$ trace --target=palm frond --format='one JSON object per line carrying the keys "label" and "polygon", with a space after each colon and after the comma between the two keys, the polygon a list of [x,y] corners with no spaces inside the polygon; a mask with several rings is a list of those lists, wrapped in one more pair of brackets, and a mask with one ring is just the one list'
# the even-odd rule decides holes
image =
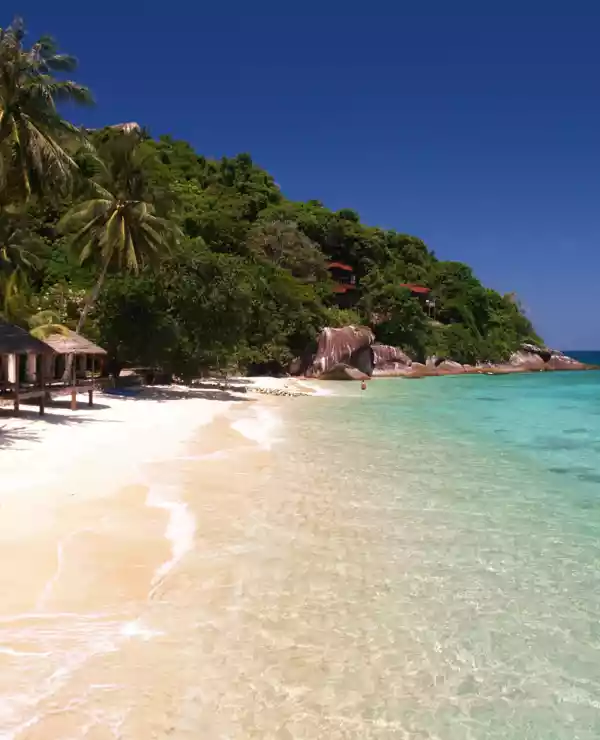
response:
{"label": "palm frond", "polygon": [[98,198],[84,202],[73,207],[58,223],[57,228],[59,232],[65,234],[73,231],[73,229],[79,229],[83,225],[87,224],[97,218],[105,216],[113,207],[113,200],[110,198]]}
{"label": "palm frond", "polygon": [[27,319],[31,334],[36,338],[43,340],[52,335],[57,334],[66,336],[71,332],[68,327],[61,323],[59,314],[52,310],[48,309],[39,311],[29,316]]}
{"label": "palm frond", "polygon": [[61,117],[56,107],[61,103],[89,104],[92,100],[89,89],[71,80],[59,80],[53,75],[57,71],[73,70],[77,64],[74,58],[58,52],[56,42],[49,37],[43,37],[28,50],[23,43],[25,29],[22,21],[18,20],[0,33],[0,204],[7,200],[6,193],[9,189],[13,197],[28,199],[33,192],[43,192],[56,188],[63,189],[70,186],[78,172],[77,164],[71,155],[76,141],[81,148],[89,148],[82,131]]}

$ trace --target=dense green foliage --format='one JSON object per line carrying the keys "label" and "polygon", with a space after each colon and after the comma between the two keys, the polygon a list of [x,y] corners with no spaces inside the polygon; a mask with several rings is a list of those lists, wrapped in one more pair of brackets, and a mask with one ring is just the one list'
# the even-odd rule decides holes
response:
{"label": "dense green foliage", "polygon": [[[514,300],[482,286],[466,264],[439,261],[419,238],[363,225],[354,210],[331,211],[318,201],[294,202],[285,198],[272,176],[256,165],[248,154],[213,161],[197,154],[189,144],[166,137],[154,140],[138,127],[82,133],[60,117],[57,105],[65,99],[86,103],[90,97],[85,88],[52,76],[75,65],[47,39],[26,50],[21,24],[0,32],[0,69],[12,71],[11,88],[0,88],[0,308],[5,318],[33,327],[49,322],[83,330],[107,347],[114,370],[125,364],[155,366],[189,377],[208,369],[282,367],[314,340],[322,326],[361,322],[373,325],[379,340],[402,347],[418,360],[434,354],[466,362],[505,359],[522,341],[539,339]],[[353,265],[357,280],[353,304],[340,308],[326,265],[331,258]],[[431,287],[435,311],[400,285],[409,281]]]}

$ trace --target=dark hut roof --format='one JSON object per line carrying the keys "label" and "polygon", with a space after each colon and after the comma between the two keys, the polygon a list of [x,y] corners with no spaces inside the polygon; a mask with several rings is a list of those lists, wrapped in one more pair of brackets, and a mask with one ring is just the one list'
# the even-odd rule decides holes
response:
{"label": "dark hut roof", "polygon": [[76,354],[99,355],[106,355],[106,351],[83,336],[69,330],[65,333],[60,333],[52,334],[42,340],[46,346],[58,354]]}
{"label": "dark hut roof", "polygon": [[0,320],[0,355],[15,354],[51,354],[51,348],[43,342],[35,338],[27,331],[20,327]]}

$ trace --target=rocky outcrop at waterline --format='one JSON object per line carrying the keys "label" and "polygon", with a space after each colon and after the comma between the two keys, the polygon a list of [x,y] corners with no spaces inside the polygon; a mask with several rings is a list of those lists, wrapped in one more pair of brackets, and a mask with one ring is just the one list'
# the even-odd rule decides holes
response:
{"label": "rocky outcrop at waterline", "polygon": [[325,380],[366,380],[373,376],[371,374],[363,373],[361,370],[348,364],[340,363],[322,375],[318,376],[318,379]]}
{"label": "rocky outcrop at waterline", "polygon": [[580,370],[591,369],[591,367],[573,358],[566,355],[558,350],[547,348],[541,348],[531,344],[524,344],[519,351],[513,354],[510,359],[511,365],[527,370]]}
{"label": "rocky outcrop at waterline", "polygon": [[434,368],[437,375],[460,374],[467,372],[466,366],[452,360],[443,360]]}
{"label": "rocky outcrop at waterline", "polygon": [[416,378],[471,374],[506,374],[551,371],[568,371],[592,369],[591,367],[557,350],[524,343],[505,363],[479,363],[475,365],[462,364],[450,358],[428,357],[424,364],[412,360],[401,348],[375,343],[373,332],[366,327],[350,326],[338,329],[326,328],[319,335],[316,352],[308,353],[294,361],[290,367],[291,374],[326,380],[363,380],[369,377],[393,377]]}
{"label": "rocky outcrop at waterline", "polygon": [[[312,354],[307,353],[293,362],[290,368],[292,374],[303,375],[310,378],[337,379],[344,374],[344,368],[357,370],[362,377],[369,376],[373,373],[373,355],[371,347],[374,341],[374,334],[369,328],[361,326],[349,326],[341,328],[324,328],[318,337],[316,351]],[[356,373],[350,373],[353,377],[347,379],[359,379]]]}
{"label": "rocky outcrop at waterline", "polygon": [[428,364],[426,374],[432,376],[466,374],[486,374],[493,375],[567,370],[572,371],[590,370],[595,368],[566,355],[560,351],[524,343],[519,350],[512,354],[507,363],[479,363],[475,365],[464,365],[448,359],[443,360]]}
{"label": "rocky outcrop at waterline", "polygon": [[402,349],[393,346],[378,344],[373,344],[372,349],[373,353],[374,365],[372,377],[399,377],[409,375],[413,372],[412,368],[414,364],[412,360]]}

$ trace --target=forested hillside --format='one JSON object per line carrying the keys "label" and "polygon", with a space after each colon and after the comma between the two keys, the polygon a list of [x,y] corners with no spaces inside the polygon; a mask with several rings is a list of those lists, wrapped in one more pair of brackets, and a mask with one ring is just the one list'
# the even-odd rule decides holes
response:
{"label": "forested hillside", "polygon": [[[60,53],[49,38],[28,47],[19,22],[0,33],[0,308],[4,319],[29,327],[39,334],[65,326],[94,337],[108,350],[114,370],[125,364],[156,366],[186,377],[211,369],[283,368],[313,340],[322,327],[358,323],[371,324],[380,341],[401,346],[417,360],[433,354],[465,362],[505,360],[523,340],[539,341],[515,300],[484,287],[466,264],[438,260],[419,238],[362,224],[355,210],[332,211],[318,201],[296,202],[288,200],[270,175],[254,163],[250,155],[208,160],[186,143],[166,136],[155,139],[138,126],[119,126],[91,132],[79,130],[62,117],[62,102],[90,104],[90,92],[65,78],[75,70],[75,60]],[[356,281],[350,306],[342,310],[327,266],[334,259],[353,268]],[[401,285],[415,283],[430,288],[435,312]]]}

